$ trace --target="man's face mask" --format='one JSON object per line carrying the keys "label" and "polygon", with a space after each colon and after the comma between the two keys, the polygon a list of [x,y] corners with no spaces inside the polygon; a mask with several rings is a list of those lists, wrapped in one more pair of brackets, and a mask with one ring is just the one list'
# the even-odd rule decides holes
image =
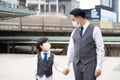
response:
{"label": "man's face mask", "polygon": [[46,51],[50,51],[51,45],[51,44],[47,42],[48,43],[44,43],[43,46]]}
{"label": "man's face mask", "polygon": [[73,26],[76,27],[80,27],[80,23],[79,25],[76,21],[72,21]]}

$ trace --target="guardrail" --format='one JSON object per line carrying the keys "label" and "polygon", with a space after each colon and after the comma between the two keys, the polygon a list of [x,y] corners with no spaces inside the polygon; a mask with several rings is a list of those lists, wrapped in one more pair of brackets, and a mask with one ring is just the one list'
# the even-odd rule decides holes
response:
{"label": "guardrail", "polygon": [[1,21],[0,22],[0,30],[9,30],[24,31],[42,31],[46,32],[45,31],[49,32],[53,31],[51,32],[62,32],[66,31],[67,32],[72,31],[74,27],[72,27],[72,25],[71,20],[67,19],[63,19],[51,18],[45,18],[37,16],[29,16],[27,17],[17,18]]}
{"label": "guardrail", "polygon": [[[62,18],[64,19],[60,18],[49,17],[33,16],[28,16],[26,17],[17,18],[6,20],[0,21],[0,30],[9,30],[24,31],[42,31],[47,32],[45,31],[50,32],[70,32],[72,31],[74,27],[73,27],[70,19]],[[93,21],[90,20],[91,23],[95,24],[95,25],[100,27],[103,33],[115,33],[119,34],[120,32],[120,23],[105,22],[101,21],[97,21],[93,20]]]}

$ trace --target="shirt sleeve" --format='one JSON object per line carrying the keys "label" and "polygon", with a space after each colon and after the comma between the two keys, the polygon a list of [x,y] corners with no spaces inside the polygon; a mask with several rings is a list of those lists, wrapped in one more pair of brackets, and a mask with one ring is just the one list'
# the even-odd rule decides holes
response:
{"label": "shirt sleeve", "polygon": [[63,72],[63,66],[59,63],[57,62],[59,62],[57,58],[56,59],[56,55],[54,55],[53,64],[54,67],[57,71],[62,72]]}
{"label": "shirt sleeve", "polygon": [[101,70],[103,61],[104,59],[105,52],[104,49],[104,44],[101,31],[99,27],[95,26],[93,33],[93,38],[95,42],[96,46],[97,60],[97,64],[96,69]]}
{"label": "shirt sleeve", "polygon": [[37,55],[35,55],[33,65],[33,80],[36,80],[37,76],[37,66],[38,64]]}
{"label": "shirt sleeve", "polygon": [[73,38],[72,38],[75,30],[75,28],[71,34],[68,46],[67,55],[65,66],[67,69],[69,67],[71,62],[73,61],[74,55],[74,43]]}

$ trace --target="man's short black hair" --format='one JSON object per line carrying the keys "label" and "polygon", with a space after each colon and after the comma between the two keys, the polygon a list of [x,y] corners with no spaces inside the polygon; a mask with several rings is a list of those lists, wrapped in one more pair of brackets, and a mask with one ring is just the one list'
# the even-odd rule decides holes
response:
{"label": "man's short black hair", "polygon": [[37,40],[36,47],[39,51],[40,53],[42,50],[42,48],[41,50],[40,45],[44,45],[42,44],[48,41],[48,38],[41,38]]}
{"label": "man's short black hair", "polygon": [[83,10],[79,8],[77,8],[73,9],[71,12],[70,10],[70,14],[75,16],[76,17],[82,16],[80,17],[85,18],[86,18],[86,14],[84,10],[83,12]]}

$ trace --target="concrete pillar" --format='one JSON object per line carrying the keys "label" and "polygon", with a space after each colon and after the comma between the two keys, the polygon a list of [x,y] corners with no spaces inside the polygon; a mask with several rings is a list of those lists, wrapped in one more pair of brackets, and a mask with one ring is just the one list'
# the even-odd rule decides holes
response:
{"label": "concrete pillar", "polygon": [[58,4],[58,0],[56,0],[56,11],[58,14],[59,10],[58,7],[59,9]]}
{"label": "concrete pillar", "polygon": [[44,14],[46,11],[46,6],[48,5],[44,4]]}
{"label": "concrete pillar", "polygon": [[8,41],[7,46],[7,53],[10,53],[10,43]]}
{"label": "concrete pillar", "polygon": [[51,13],[51,4],[49,2],[48,6],[49,4],[49,13]]}
{"label": "concrete pillar", "polygon": [[41,10],[40,7],[40,0],[39,0],[38,5],[38,11],[37,15],[40,15]]}
{"label": "concrete pillar", "polygon": [[28,0],[26,0],[26,5],[24,6],[28,7]]}
{"label": "concrete pillar", "polygon": [[31,45],[32,50],[32,54],[34,54],[34,44]]}
{"label": "concrete pillar", "polygon": [[15,47],[14,43],[12,43],[12,53],[14,53]]}

